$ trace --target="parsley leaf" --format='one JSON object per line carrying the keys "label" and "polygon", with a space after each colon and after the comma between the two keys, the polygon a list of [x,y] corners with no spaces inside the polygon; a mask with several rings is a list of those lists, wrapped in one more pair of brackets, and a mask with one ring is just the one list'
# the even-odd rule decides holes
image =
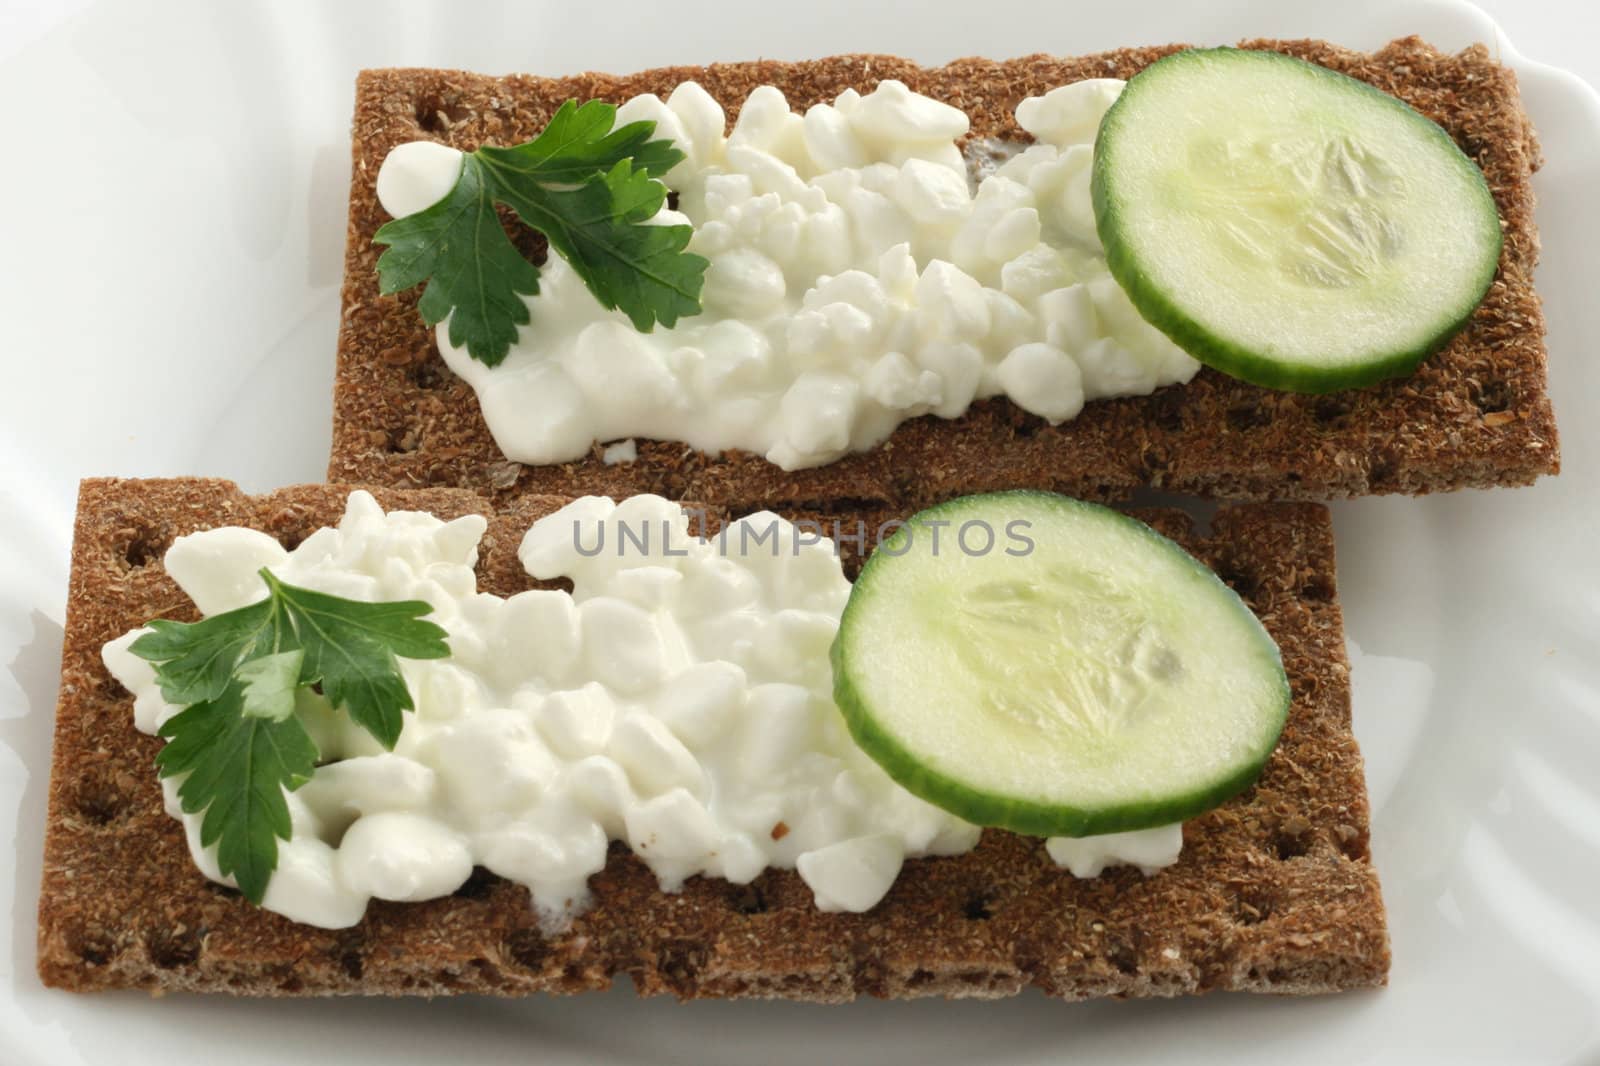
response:
{"label": "parsley leaf", "polygon": [[152,630],[130,645],[130,652],[155,664],[157,680],[167,701],[179,705],[217,699],[235,679],[245,683],[245,700],[251,715],[274,716],[262,710],[279,706],[282,662],[245,666],[292,652],[300,653],[298,687],[320,683],[327,698],[390,749],[401,731],[401,713],[414,707],[395,658],[436,659],[450,654],[442,628],[421,618],[432,609],[425,601],[371,603],[349,600],[282,583],[264,567],[260,573],[270,592],[267,600],[189,624],[157,619],[148,624]]}
{"label": "parsley leaf", "polygon": [[665,198],[666,188],[626,161],[620,161],[600,179],[568,189],[532,185],[526,190],[506,190],[505,199],[523,221],[545,234],[551,246],[563,256],[606,309],[621,308],[637,330],[648,332],[657,320],[670,327],[679,318],[700,312],[698,299],[707,260],[682,252],[692,234],[692,227],[643,224],[660,210]]}
{"label": "parsley leaf", "polygon": [[445,630],[421,617],[432,609],[425,601],[370,603],[345,599],[283,583],[263,567],[267,599],[190,624],[158,619],[130,646],[130,652],[154,664],[157,681],[167,701],[185,708],[162,725],[159,733],[169,740],[156,759],[162,777],[187,775],[179,786],[179,799],[186,813],[203,812],[201,845],[217,845],[220,871],[235,878],[244,896],[259,904],[277,862],[277,839],[289,840],[292,830],[285,794],[310,779],[318,757],[317,748],[294,711],[297,690],[320,682],[324,696],[391,750],[403,728],[403,711],[415,707],[396,658],[431,659],[449,656]]}
{"label": "parsley leaf", "polygon": [[384,224],[375,237],[376,242],[393,245],[379,258],[380,289],[388,295],[428,282],[417,307],[427,325],[434,325],[454,311],[449,328],[450,341],[491,366],[503,360],[517,336],[517,326],[529,323],[529,310],[519,294],[537,294],[539,269],[519,252],[506,233],[494,209],[494,190],[475,154],[465,157],[462,175],[445,199],[421,212]]}
{"label": "parsley leaf", "polygon": [[661,177],[686,156],[668,140],[649,140],[655,129],[652,121],[637,121],[613,130],[616,107],[594,99],[580,106],[570,100],[563,103],[544,131],[535,140],[511,147],[484,146],[474,154],[491,161],[497,170],[524,180],[532,179],[545,183],[580,184],[597,174],[605,172],[626,159],[653,178]]}
{"label": "parsley leaf", "polygon": [[280,722],[292,715],[295,705],[295,693],[298,687],[304,653],[300,648],[245,661],[235,670],[242,687],[242,712],[247,716],[261,717]]}
{"label": "parsley leaf", "polygon": [[620,308],[641,332],[699,313],[706,259],[685,251],[692,227],[650,225],[667,192],[657,180],[685,157],[669,140],[651,140],[655,123],[642,120],[613,129],[616,107],[596,100],[578,105],[568,100],[537,139],[512,147],[485,146],[464,156],[461,175],[447,197],[423,211],[384,224],[374,242],[388,246],[377,262],[382,293],[391,294],[428,282],[417,306],[430,326],[450,316],[449,340],[489,366],[500,364],[530,316],[523,296],[538,293],[539,269],[524,258],[508,238],[495,210],[496,202],[512,208],[523,222],[542,233],[608,310]]}
{"label": "parsley leaf", "polygon": [[191,625],[155,618],[146,626],[152,631],[139,637],[129,648],[135,655],[160,665],[156,676],[164,698],[171,704],[181,706],[219,698],[242,660],[251,656],[264,637],[269,643],[273,606],[269,599]]}
{"label": "parsley leaf", "polygon": [[284,584],[262,569],[273,598],[294,627],[296,645],[305,652],[299,683],[306,685],[320,682],[330,703],[345,710],[386,748],[392,749],[402,728],[401,712],[415,707],[401,674],[395,656],[416,659],[442,658],[450,654],[442,628],[419,617],[432,610],[424,601],[369,603],[349,600]]}
{"label": "parsley leaf", "polygon": [[166,721],[159,734],[170,739],[156,758],[162,778],[188,774],[177,789],[182,809],[190,814],[204,811],[200,833],[202,847],[216,844],[219,870],[234,878],[243,896],[259,905],[278,859],[277,839],[289,839],[293,830],[284,790],[294,790],[309,779],[315,767],[317,749],[301,722],[291,715],[280,721],[246,714],[241,686],[231,682],[217,698],[198,702]]}

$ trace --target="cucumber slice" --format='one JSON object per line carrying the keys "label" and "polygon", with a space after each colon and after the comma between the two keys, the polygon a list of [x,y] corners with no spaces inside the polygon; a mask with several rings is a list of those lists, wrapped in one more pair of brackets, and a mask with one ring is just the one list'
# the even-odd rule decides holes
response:
{"label": "cucumber slice", "polygon": [[1441,128],[1397,99],[1353,78],[1274,52],[1222,48],[1175,53],[1134,76],[1104,118],[1097,137],[1092,174],[1092,203],[1110,269],[1142,315],[1195,358],[1225,373],[1259,385],[1300,392],[1329,392],[1408,374],[1463,326],[1493,281],[1502,240],[1498,210],[1482,173]]}
{"label": "cucumber slice", "polygon": [[960,498],[922,512],[878,547],[854,585],[832,648],[836,700],[857,743],[901,785],[925,800],[974,823],[1043,836],[1087,836],[1167,825],[1200,814],[1250,785],[1270,755],[1286,718],[1290,696],[1278,649],[1249,608],[1206,567],[1145,524],[1100,506],[1044,492],[1018,491]]}

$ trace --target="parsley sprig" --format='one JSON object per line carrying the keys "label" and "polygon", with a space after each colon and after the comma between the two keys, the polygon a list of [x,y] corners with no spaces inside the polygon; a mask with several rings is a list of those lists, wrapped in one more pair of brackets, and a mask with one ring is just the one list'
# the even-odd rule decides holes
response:
{"label": "parsley sprig", "polygon": [[539,292],[539,269],[512,244],[495,211],[496,202],[510,207],[523,222],[544,235],[607,310],[620,308],[640,332],[698,313],[707,259],[685,251],[693,227],[649,225],[665,201],[666,188],[658,179],[685,157],[669,140],[651,140],[655,123],[641,120],[613,129],[616,107],[600,101],[565,102],[537,139],[512,147],[485,146],[465,155],[457,183],[443,200],[418,213],[393,220],[378,229],[374,242],[388,246],[377,262],[381,292],[391,295],[427,281],[418,309],[430,326],[450,315],[449,340],[486,365],[499,365],[530,318],[523,296]]}
{"label": "parsley sprig", "polygon": [[369,603],[345,599],[283,583],[263,567],[268,596],[257,603],[188,624],[157,618],[129,650],[152,664],[165,700],[184,709],[161,725],[160,734],[169,740],[156,759],[162,778],[186,775],[177,792],[184,812],[202,812],[201,845],[217,845],[219,867],[251,902],[260,903],[277,863],[278,839],[289,840],[293,832],[285,795],[310,779],[319,756],[315,744],[294,711],[298,690],[319,683],[324,696],[391,750],[402,732],[402,712],[414,707],[396,658],[431,659],[449,655],[444,629],[422,618],[432,607],[424,601]]}

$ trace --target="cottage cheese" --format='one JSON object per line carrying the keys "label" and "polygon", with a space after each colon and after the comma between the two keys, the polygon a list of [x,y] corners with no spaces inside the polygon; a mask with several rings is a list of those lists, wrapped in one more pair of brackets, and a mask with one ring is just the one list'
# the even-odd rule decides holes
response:
{"label": "cottage cheese", "polygon": [[[709,258],[701,314],[641,335],[619,311],[605,312],[559,256],[543,266],[540,294],[527,299],[532,318],[505,361],[492,369],[449,344],[447,319],[438,329],[438,345],[450,367],[473,387],[500,449],[513,460],[542,465],[586,456],[594,442],[637,437],[676,440],[708,452],[737,448],[761,454],[785,470],[821,465],[881,443],[900,422],[928,413],[955,419],[976,399],[1001,395],[1054,423],[1069,419],[1096,398],[1140,394],[1193,377],[1199,365],[1140,317],[1108,271],[1095,228],[1089,190],[1092,144],[1100,118],[1121,91],[1122,81],[1098,79],[1067,85],[1018,105],[1017,120],[1038,142],[1010,157],[984,147],[975,189],[957,141],[969,131],[966,114],[887,79],[865,96],[848,89],[833,102],[794,112],[778,89],[765,85],[749,94],[729,135],[722,108],[697,83],[684,83],[666,100],[640,95],[618,109],[618,124],[647,118],[688,157],[663,179],[679,195],[677,211],[663,209],[657,221],[695,226],[689,249]],[[392,150],[376,179],[380,201],[396,217],[421,210],[447,193],[461,167],[459,152],[416,141]]]}
{"label": "cottage cheese", "polygon": [[[415,704],[391,753],[308,689],[299,693],[297,711],[318,746],[322,764],[308,783],[287,796],[294,828],[264,898],[264,906],[302,923],[338,928],[359,922],[369,899],[415,901],[450,894],[480,865],[529,887],[540,910],[554,922],[584,904],[587,878],[604,866],[609,840],[624,840],[670,892],[696,873],[747,883],[768,866],[796,867],[823,910],[865,911],[884,897],[907,857],[959,853],[974,847],[980,831],[901,789],[851,741],[831,697],[829,648],[850,589],[830,544],[768,513],[749,516],[713,542],[693,537],[682,508],[658,497],[584,498],[533,524],[518,556],[533,577],[572,579],[574,592],[533,590],[505,598],[477,591],[473,567],[486,520],[383,511],[369,494],[357,491],[337,528],[321,529],[289,553],[265,533],[221,528],[179,538],[164,558],[167,570],[206,615],[231,610],[263,597],[260,566],[292,584],[362,601],[424,599],[449,636],[449,659],[400,662]],[[127,651],[138,629],[104,646],[104,664],[135,696],[135,725],[150,734],[179,709],[164,702],[149,664]],[[1165,862],[1123,834],[1064,844],[1074,871],[1125,860],[1151,869],[1176,860],[1176,829]],[[200,844],[201,815],[181,812],[175,778],[163,782],[167,812],[183,822],[198,869],[223,884],[214,849]]]}

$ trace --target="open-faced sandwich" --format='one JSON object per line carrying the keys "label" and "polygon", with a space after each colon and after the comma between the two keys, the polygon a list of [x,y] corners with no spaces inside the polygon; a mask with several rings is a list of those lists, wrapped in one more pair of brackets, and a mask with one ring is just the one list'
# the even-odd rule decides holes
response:
{"label": "open-faced sandwich", "polygon": [[[1533,270],[1538,251],[1530,177],[1541,158],[1511,73],[1478,48],[1447,56],[1412,38],[1367,55],[1315,42],[1265,42],[1168,58],[1124,94],[1122,83],[1178,48],[1128,50],[1078,58],[965,59],[934,69],[879,55],[549,79],[425,70],[372,70],[359,78],[331,481],[565,494],[649,492],[734,506],[855,501],[912,509],[965,493],[1034,487],[1112,501],[1143,485],[1213,496],[1310,499],[1525,483],[1559,465]],[[591,177],[637,143],[612,141],[608,104],[635,139],[658,142],[595,231],[578,200],[543,205],[542,157],[563,142]]]}
{"label": "open-faced sandwich", "polygon": [[[1316,993],[1383,982],[1389,960],[1360,757],[1350,732],[1349,689],[1326,509],[1308,503],[1222,508],[1204,533],[1176,510],[1126,516],[1054,495],[1007,494],[956,501],[902,524],[886,513],[729,517],[652,498],[523,499],[503,510],[462,490],[355,492],[328,485],[247,498],[226,482],[86,481],[80,502],[41,911],[41,971],[48,983],[78,989],[125,986],[264,994],[580,991],[628,974],[643,992],[840,1000],[862,995],[1006,995],[1034,984],[1055,996],[1166,995],[1215,989]],[[852,587],[819,527],[884,540]]]}
{"label": "open-faced sandwich", "polygon": [[919,66],[879,55],[550,79],[412,70],[367,71],[357,83],[354,179],[329,483],[247,497],[229,482],[88,480],[80,491],[40,913],[39,970],[49,985],[279,995],[575,992],[630,976],[641,991],[695,997],[1002,996],[1031,986],[1067,999],[1238,990],[1309,993],[1383,984],[1389,964],[1325,508],[1312,502],[1235,502],[1201,509],[1102,507],[1146,486],[1261,501],[1526,483],[1558,468],[1538,301],[1529,177],[1539,157],[1511,75],[1477,48],[1449,57],[1408,39],[1370,55],[1305,41]]}

